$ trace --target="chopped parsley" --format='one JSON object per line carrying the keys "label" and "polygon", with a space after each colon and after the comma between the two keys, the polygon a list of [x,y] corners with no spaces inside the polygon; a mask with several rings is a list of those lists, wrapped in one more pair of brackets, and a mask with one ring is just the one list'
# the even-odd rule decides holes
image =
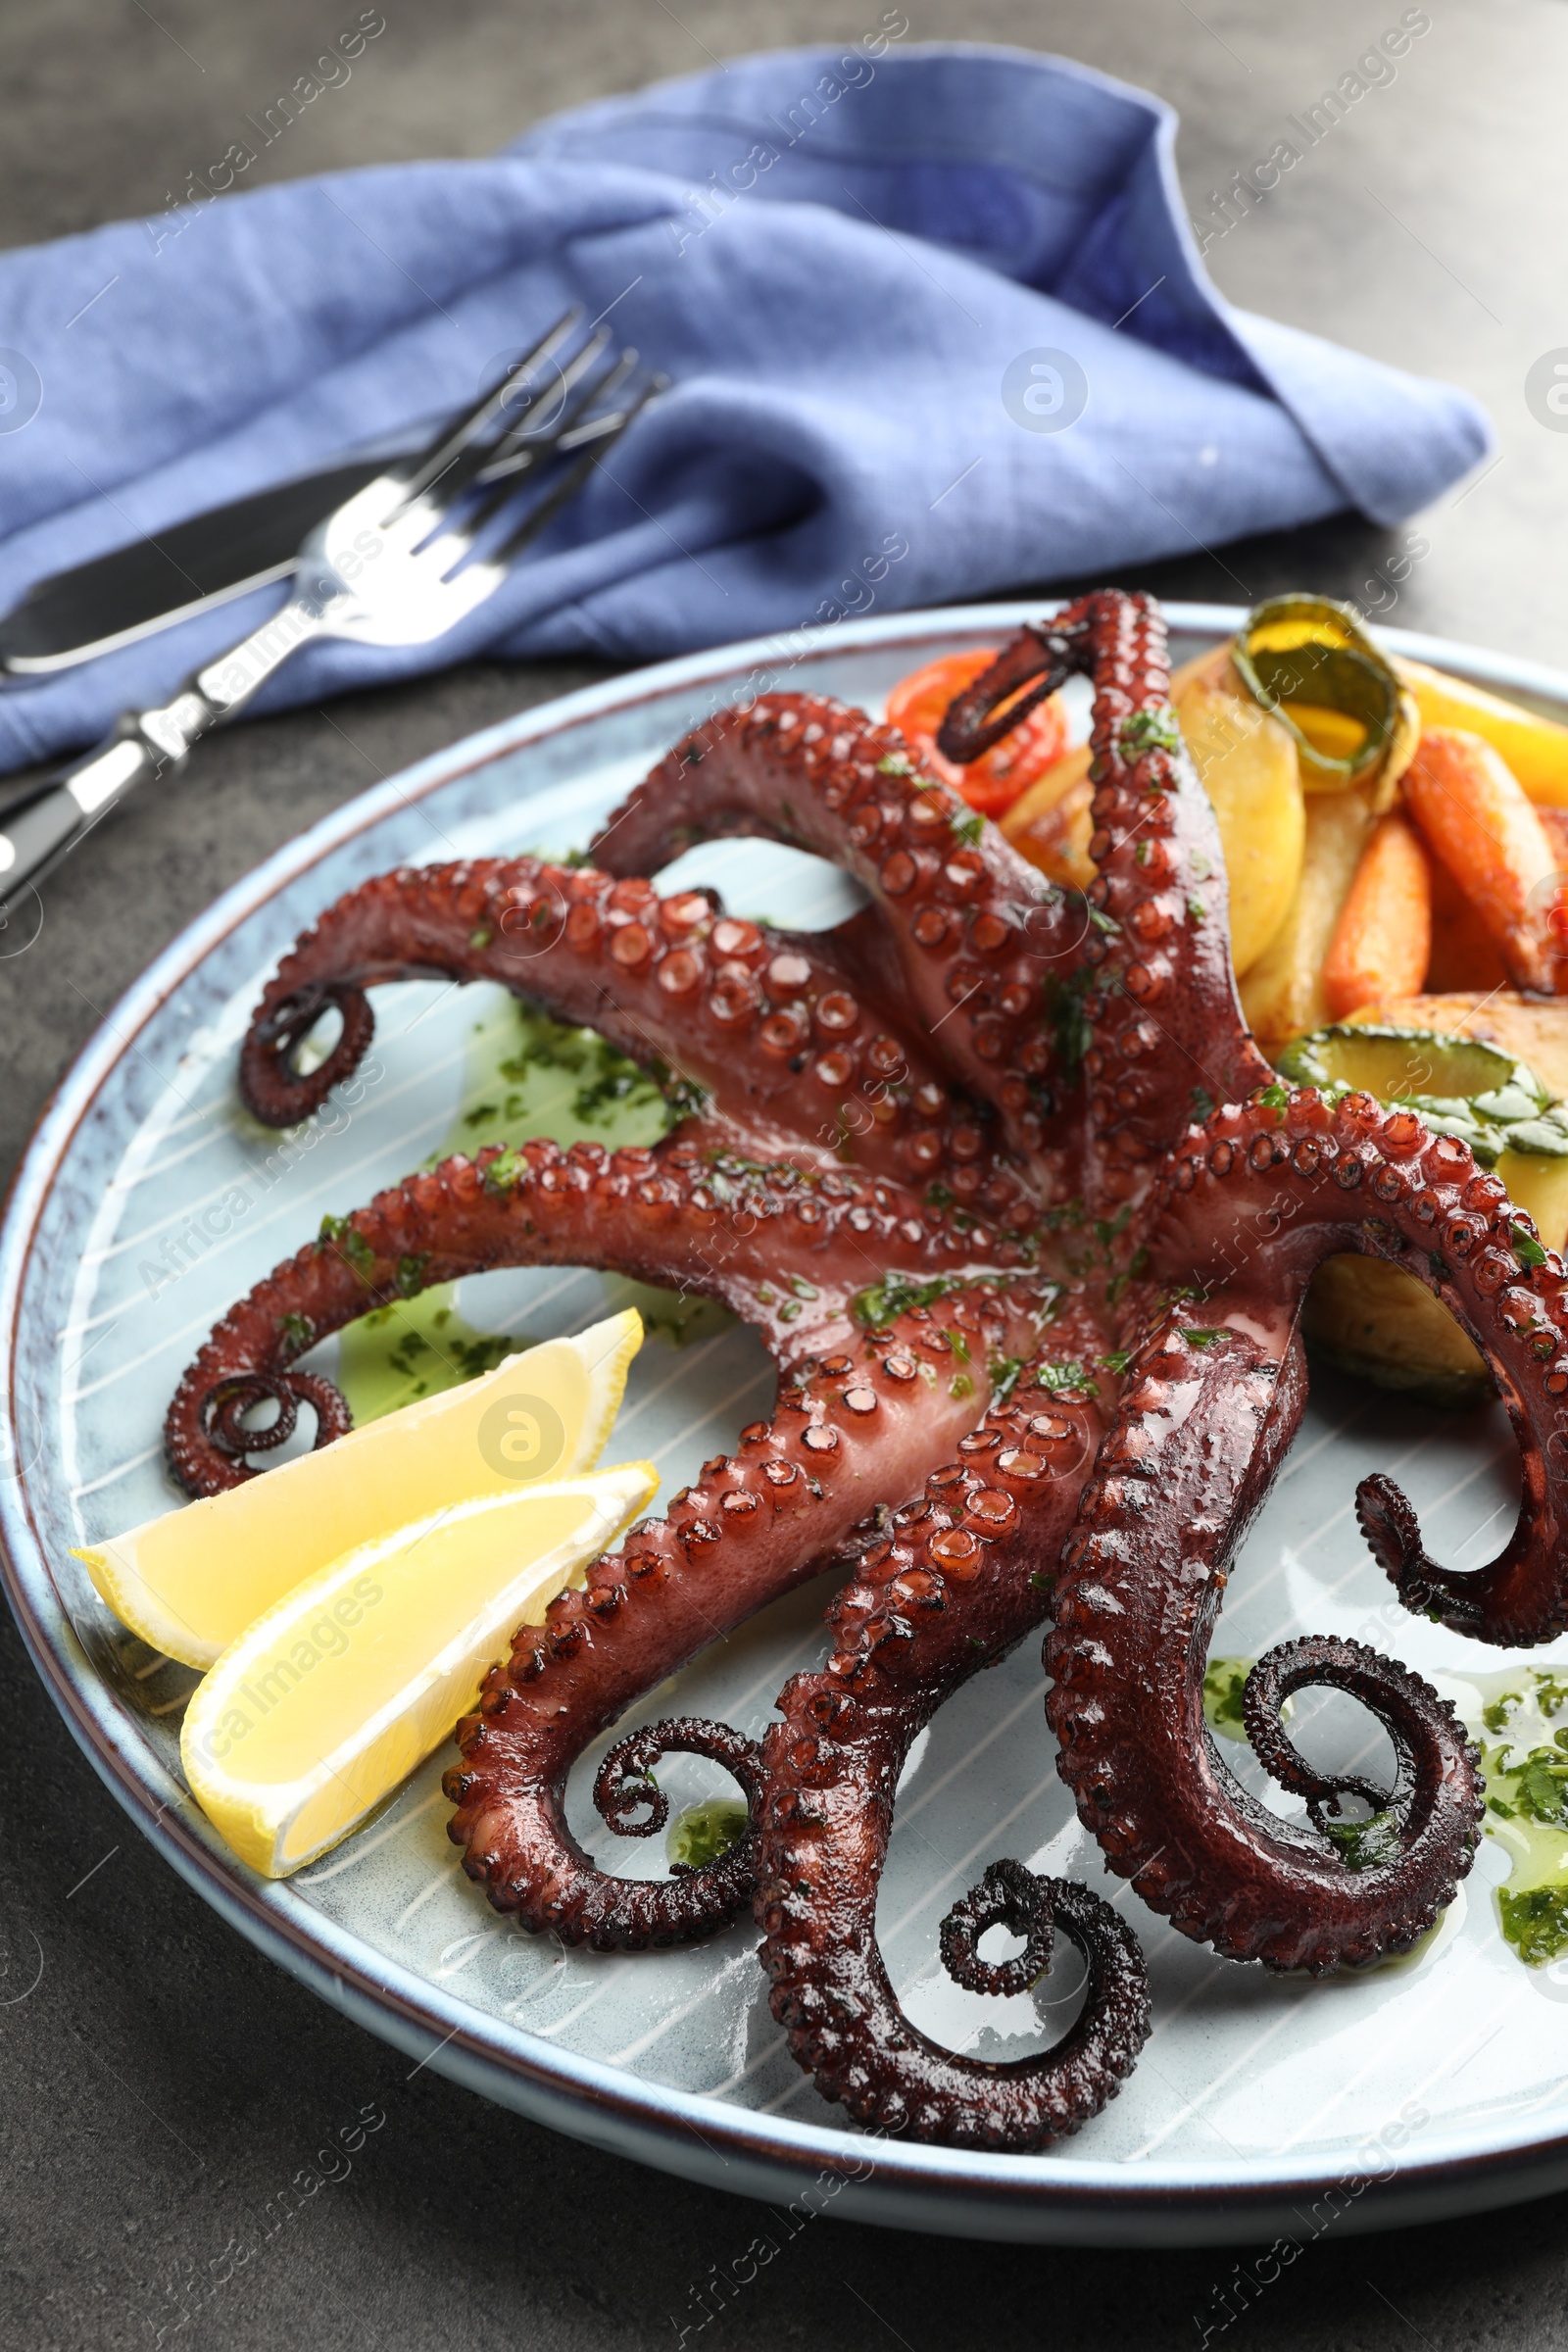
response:
{"label": "chopped parsley", "polygon": [[327,1215],[322,1218],[318,1237],[321,1244],[333,1249],[364,1282],[368,1283],[373,1275],[375,1264],[375,1253],[371,1246],[348,1219]]}
{"label": "chopped parsley", "polygon": [[1086,967],[1082,967],[1056,986],[1054,998],[1049,1008],[1049,1015],[1054,1021],[1056,1054],[1068,1077],[1075,1077],[1091,1043],[1091,1027],[1083,1008],[1082,997],[1094,986],[1094,974]]}
{"label": "chopped parsley", "polygon": [[1212,1729],[1233,1740],[1245,1740],[1247,1736],[1242,1701],[1246,1684],[1255,1662],[1251,1657],[1219,1657],[1211,1660],[1205,1670],[1203,1681],[1202,1703],[1205,1718]]}
{"label": "chopped parsley", "polygon": [[1542,1966],[1555,1959],[1568,1944],[1568,1886],[1542,1886],[1515,1893],[1502,1886],[1496,1896],[1504,1936],[1527,1965]]}
{"label": "chopped parsley", "polygon": [[1174,753],[1182,747],[1174,715],[1168,710],[1136,712],[1123,721],[1120,731],[1120,742],[1123,754],[1135,758],[1153,749]]}
{"label": "chopped parsley", "polygon": [[508,1148],[486,1165],[483,1180],[487,1191],[497,1196],[503,1196],[516,1187],[526,1171],[527,1163],[524,1153],[519,1150]]}
{"label": "chopped parsley", "polygon": [[1342,1822],[1324,1821],[1321,1826],[1324,1834],[1336,1847],[1345,1866],[1353,1872],[1373,1868],[1397,1859],[1404,1848],[1399,1818],[1393,1810],[1374,1811],[1362,1820]]}
{"label": "chopped parsley", "polygon": [[403,1254],[397,1261],[395,1280],[398,1292],[406,1299],[414,1298],[424,1288],[424,1272],[430,1261],[431,1251]]}
{"label": "chopped parsley", "polygon": [[913,1308],[929,1306],[962,1287],[959,1278],[936,1278],[922,1284],[915,1283],[903,1273],[894,1269],[877,1284],[868,1286],[851,1298],[850,1310],[856,1320],[870,1329],[885,1329]]}
{"label": "chopped parsley", "polygon": [[666,1839],[666,1853],[673,1870],[678,1874],[699,1870],[715,1862],[746,1833],[750,1814],[745,1802],[730,1798],[715,1798],[694,1805],[680,1814],[670,1828]]}

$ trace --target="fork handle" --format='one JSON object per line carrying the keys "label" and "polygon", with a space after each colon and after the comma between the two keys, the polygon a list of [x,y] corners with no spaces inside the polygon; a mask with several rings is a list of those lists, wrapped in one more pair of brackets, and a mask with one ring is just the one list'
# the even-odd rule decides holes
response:
{"label": "fork handle", "polygon": [[152,740],[141,735],[136,717],[127,717],[90,757],[41,785],[0,818],[0,901],[8,906],[20,891],[37,883],[111,806],[145,778],[170,763]]}
{"label": "fork handle", "polygon": [[41,785],[0,820],[0,907],[44,877],[101,816],[144,781],[180,769],[197,741],[243,705],[298,648],[319,632],[327,599],[299,593],[237,646],[192,674],[166,705],[122,715],[101,745],[87,757]]}

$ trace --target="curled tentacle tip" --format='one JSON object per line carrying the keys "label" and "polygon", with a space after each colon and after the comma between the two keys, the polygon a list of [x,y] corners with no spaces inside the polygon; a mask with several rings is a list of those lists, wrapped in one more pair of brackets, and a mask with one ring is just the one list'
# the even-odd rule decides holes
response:
{"label": "curled tentacle tip", "polygon": [[[1054,1920],[1048,1885],[1014,1860],[1003,1859],[990,1866],[977,1886],[955,1904],[940,1926],[940,1954],[944,1968],[955,1983],[976,1992],[1006,1996],[1025,1991],[1051,1967],[1054,1945]],[[1026,1939],[1024,1951],[1003,1962],[986,1962],[979,1953],[980,1938],[993,1927],[1000,1927]]]}
{"label": "curled tentacle tip", "polygon": [[[673,1718],[641,1728],[612,1748],[601,1763],[593,1787],[593,1805],[608,1825],[623,1838],[650,1838],[665,1828],[669,1820],[669,1799],[653,1779],[653,1766],[667,1754],[682,1753],[700,1755],[724,1766],[742,1786],[751,1808],[760,1793],[763,1779],[760,1746],[724,1724],[701,1718]],[[716,1859],[733,1861],[751,1834],[749,1825],[742,1838],[733,1840]],[[676,1865],[677,1876],[697,1876],[691,1866]]]}
{"label": "curled tentacle tip", "polygon": [[669,1817],[669,1801],[646,1766],[640,1766],[626,1758],[623,1745],[612,1751],[596,1777],[593,1792],[595,1808],[608,1825],[622,1838],[650,1838],[666,1828]]}
{"label": "curled tentacle tip", "polygon": [[1423,1557],[1419,1527],[1413,1508],[1399,1487],[1384,1473],[1373,1473],[1361,1481],[1356,1490],[1355,1514],[1361,1533],[1379,1565],[1396,1586]]}
{"label": "curled tentacle tip", "polygon": [[[316,1449],[346,1434],[353,1426],[352,1412],[338,1388],[322,1375],[297,1371],[271,1371],[256,1367],[221,1378],[208,1389],[188,1414],[177,1397],[166,1438],[166,1451],[173,1474],[188,1493],[200,1497],[241,1484],[257,1474],[245,1458],[252,1453],[271,1451],[286,1444],[296,1431],[299,1403],[308,1403],[317,1415]],[[277,1403],[276,1419],[261,1428],[247,1427],[245,1415],[267,1400]]]}
{"label": "curled tentacle tip", "polygon": [[[1425,1549],[1416,1513],[1399,1487],[1383,1473],[1373,1473],[1359,1483],[1356,1494],[1356,1519],[1371,1552],[1396,1589],[1400,1603],[1414,1614],[1430,1616],[1455,1631],[1504,1642],[1511,1637],[1505,1623],[1491,1625],[1479,1601],[1453,1590],[1451,1581],[1433,1561]],[[1534,1627],[1518,1637],[1527,1641],[1550,1637]]]}
{"label": "curled tentacle tip", "polygon": [[[368,1049],[374,1032],[374,1016],[363,990],[347,982],[306,987],[253,1022],[241,1049],[238,1073],[239,1091],[247,1108],[265,1125],[279,1128],[299,1123],[319,1107],[333,1087],[353,1072]],[[323,1013],[333,1007],[339,1011],[343,1027],[328,1053],[315,1068],[302,1073],[293,1057]]]}

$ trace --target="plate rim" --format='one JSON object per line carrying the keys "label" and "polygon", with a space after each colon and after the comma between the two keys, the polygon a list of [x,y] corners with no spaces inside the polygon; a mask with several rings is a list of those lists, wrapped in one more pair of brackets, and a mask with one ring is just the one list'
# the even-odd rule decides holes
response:
{"label": "plate rim", "polygon": [[[470,2007],[341,1929],[282,1882],[261,1881],[226,1850],[90,1663],[54,1588],[23,1474],[0,1487],[0,1580],[35,1669],[87,1759],[160,1855],[231,1926],[333,2007],[464,2085],[574,2137],[714,2187],[787,2203],[815,2185],[828,2209],[858,2220],[947,2234],[1085,2245],[1220,2243],[1290,2232],[1296,2207],[1348,2181],[1342,2146],[1316,2167],[1296,2158],[1186,2162],[1179,2168],[1055,2153],[1045,2159],[900,2144],[750,2111],[562,2048]],[[166,946],[89,1036],[45,1102],[13,1176],[0,1228],[0,1408],[14,1439],[22,1293],[49,1188],[99,1095],[146,1023],[238,925],[337,849],[393,812],[512,752],[686,687],[737,681],[760,666],[805,667],[814,657],[1009,630],[1058,610],[1063,599],[1038,598],[933,608],[771,634],[648,665],[530,707],[430,755],[347,801],[231,884]],[[1341,2218],[1348,2230],[1394,2227],[1548,2194],[1568,2183],[1568,2132],[1488,2140],[1452,2130],[1380,2179],[1367,2178]],[[1423,632],[1372,628],[1390,650],[1568,707],[1568,672]],[[1163,609],[1172,632],[1222,637],[1246,615],[1241,606],[1171,601]]]}

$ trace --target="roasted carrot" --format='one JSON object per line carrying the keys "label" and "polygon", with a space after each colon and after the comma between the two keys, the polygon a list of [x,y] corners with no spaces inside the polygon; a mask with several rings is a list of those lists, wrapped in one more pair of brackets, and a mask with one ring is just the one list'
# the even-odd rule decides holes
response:
{"label": "roasted carrot", "polygon": [[1415,757],[1401,781],[1405,802],[1428,846],[1464,892],[1495,943],[1515,987],[1551,994],[1560,983],[1568,992],[1568,964],[1559,957],[1552,928],[1557,900],[1558,859],[1539,815],[1497,752],[1478,734],[1435,726],[1424,731]]}
{"label": "roasted carrot", "polygon": [[1428,995],[1472,991],[1482,994],[1509,988],[1508,975],[1494,941],[1472,904],[1444,864],[1432,858],[1431,955],[1422,993]]}
{"label": "roasted carrot", "polygon": [[1473,729],[1497,749],[1529,799],[1538,806],[1568,808],[1568,729],[1561,722],[1545,719],[1476,685],[1419,663],[1396,658],[1394,668],[1417,702],[1424,726]]}
{"label": "roasted carrot", "polygon": [[1337,1021],[1381,997],[1412,995],[1420,990],[1429,964],[1432,930],[1432,880],[1429,857],[1409,819],[1396,809],[1381,817],[1362,856],[1323,967],[1323,990],[1331,1013]]}
{"label": "roasted carrot", "polygon": [[1568,807],[1558,808],[1536,803],[1537,811],[1552,849],[1559,867],[1568,873]]}

